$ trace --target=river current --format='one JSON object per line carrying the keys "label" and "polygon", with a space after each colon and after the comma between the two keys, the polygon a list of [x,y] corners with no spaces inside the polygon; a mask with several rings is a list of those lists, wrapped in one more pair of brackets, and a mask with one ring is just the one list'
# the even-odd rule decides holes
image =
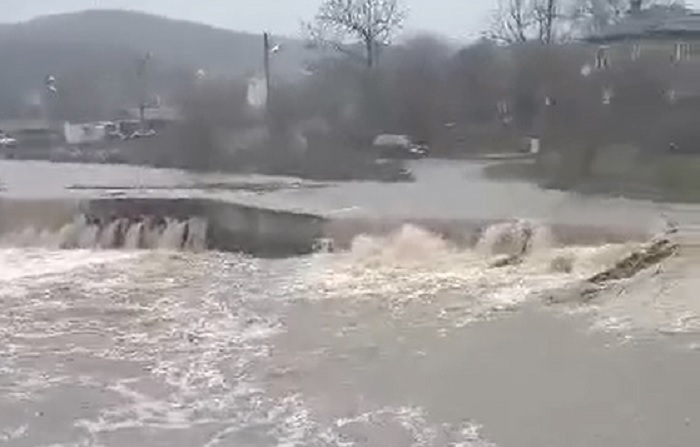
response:
{"label": "river current", "polygon": [[[261,259],[246,255],[197,250],[174,250],[168,244],[112,250],[97,241],[68,248],[5,238],[0,254],[0,444],[14,446],[396,446],[528,447],[697,445],[700,435],[700,389],[697,385],[700,303],[694,292],[699,262],[690,250],[631,279],[610,284],[592,301],[578,300],[581,282],[639,248],[639,242],[595,245],[561,245],[544,224],[538,222],[533,247],[521,263],[496,268],[500,227],[486,232],[476,247],[464,248],[416,226],[406,225],[385,236],[360,235],[346,251],[282,259]],[[299,203],[321,203],[313,191],[291,190],[278,195],[300,194]],[[275,194],[261,196],[260,201],[275,202]],[[336,190],[339,203],[350,197]]]}

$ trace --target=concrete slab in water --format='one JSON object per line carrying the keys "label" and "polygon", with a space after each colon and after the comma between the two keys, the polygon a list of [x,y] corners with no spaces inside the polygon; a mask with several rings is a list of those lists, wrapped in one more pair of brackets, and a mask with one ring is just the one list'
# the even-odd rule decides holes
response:
{"label": "concrete slab in water", "polygon": [[[588,197],[560,192],[542,190],[531,184],[512,182],[506,183],[489,180],[481,174],[482,164],[475,162],[445,162],[428,160],[418,162],[413,166],[417,179],[415,183],[392,183],[360,182],[320,183],[291,178],[218,174],[198,174],[181,171],[125,166],[58,164],[43,162],[16,162],[0,161],[0,180],[2,197],[24,198],[127,197],[183,197],[216,199],[275,209],[310,213],[333,218],[352,217],[438,219],[488,219],[531,218],[560,223],[645,228],[657,221],[661,213],[685,213],[684,218],[695,216],[700,223],[698,208],[613,198]],[[252,185],[248,191],[240,185]],[[227,184],[237,186],[228,189]],[[213,184],[219,187],[205,187]]]}
{"label": "concrete slab in water", "polygon": [[501,183],[489,180],[482,175],[480,162],[456,162],[422,161],[412,166],[418,177],[415,183],[386,184],[373,182],[317,183],[291,178],[218,174],[197,174],[180,171],[124,166],[57,164],[42,162],[16,162],[0,161],[0,182],[3,186],[0,197],[15,199],[46,199],[75,200],[120,198],[166,200],[196,199],[232,203],[248,207],[322,217],[334,223],[324,231],[345,245],[358,233],[391,230],[406,222],[419,223],[457,240],[474,238],[474,233],[490,223],[517,218],[533,219],[553,226],[566,244],[570,239],[596,242],[643,238],[659,227],[663,214],[682,222],[700,221],[700,208],[675,205],[660,205],[650,202],[598,197],[586,197],[559,192],[544,191],[526,183]]}

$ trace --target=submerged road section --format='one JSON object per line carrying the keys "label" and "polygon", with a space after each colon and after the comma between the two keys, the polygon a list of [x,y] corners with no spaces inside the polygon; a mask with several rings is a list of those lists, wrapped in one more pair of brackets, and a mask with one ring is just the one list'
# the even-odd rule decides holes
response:
{"label": "submerged road section", "polygon": [[292,178],[214,174],[195,174],[182,171],[125,166],[58,164],[43,162],[22,162],[0,161],[0,198],[13,203],[30,201],[46,207],[47,212],[35,216],[28,205],[23,212],[18,207],[0,213],[15,219],[23,213],[38,226],[45,220],[55,226],[52,215],[62,214],[59,204],[48,202],[133,203],[146,201],[159,211],[164,203],[177,204],[167,207],[169,216],[191,213],[193,204],[210,203],[227,204],[245,211],[246,223],[238,216],[234,225],[262,227],[252,215],[287,215],[316,217],[309,225],[316,228],[319,220],[333,223],[311,233],[323,234],[342,246],[347,246],[357,234],[392,231],[406,223],[417,224],[454,239],[474,242],[479,232],[493,223],[523,219],[548,225],[565,242],[602,242],[645,238],[672,223],[686,227],[700,226],[700,209],[695,206],[657,203],[606,197],[589,197],[561,192],[542,190],[530,184],[514,182],[503,183],[487,179],[480,173],[484,165],[477,162],[426,161],[418,161],[412,168],[418,181],[409,183],[346,182],[340,183],[321,183]]}

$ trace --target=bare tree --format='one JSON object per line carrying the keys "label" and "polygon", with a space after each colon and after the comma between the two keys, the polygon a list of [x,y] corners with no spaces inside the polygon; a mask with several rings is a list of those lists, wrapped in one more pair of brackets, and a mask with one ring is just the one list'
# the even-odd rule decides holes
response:
{"label": "bare tree", "polygon": [[559,16],[559,4],[558,0],[538,0],[533,3],[532,8],[537,31],[537,36],[540,42],[547,44],[553,43],[555,38],[555,26]]}
{"label": "bare tree", "polygon": [[572,9],[570,13],[571,19],[580,24],[579,28],[585,33],[598,31],[603,27],[623,17],[629,8],[630,4],[628,0],[576,0],[572,5]]}
{"label": "bare tree", "polygon": [[372,68],[376,63],[379,48],[390,44],[397,31],[402,27],[406,14],[405,10],[400,0],[324,0],[319,9],[312,24],[306,25],[312,40],[318,44],[329,47],[346,54],[357,55],[353,47],[358,45],[362,47],[362,58],[368,67]]}
{"label": "bare tree", "polygon": [[561,9],[562,0],[501,0],[495,14],[492,29],[489,36],[493,39],[510,44],[531,41],[538,41],[544,44],[554,43],[560,37],[559,29],[564,22],[564,18],[561,14]]}
{"label": "bare tree", "polygon": [[530,8],[530,0],[500,0],[497,10],[494,17],[492,28],[488,36],[495,40],[509,44],[527,42],[531,36],[529,36],[532,23],[532,12]]}

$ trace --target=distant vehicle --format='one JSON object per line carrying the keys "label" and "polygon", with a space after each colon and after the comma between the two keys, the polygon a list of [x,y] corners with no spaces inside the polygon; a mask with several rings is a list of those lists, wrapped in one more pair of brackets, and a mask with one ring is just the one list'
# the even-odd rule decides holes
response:
{"label": "distant vehicle", "polygon": [[120,129],[118,124],[113,122],[105,122],[104,125],[105,132],[105,136],[107,140],[120,140],[124,139],[124,136]]}
{"label": "distant vehicle", "polygon": [[11,148],[16,147],[18,144],[18,140],[8,135],[1,132],[0,133],[0,148]]}
{"label": "distant vehicle", "polygon": [[385,160],[377,160],[374,165],[376,171],[377,177],[383,181],[390,182],[408,182],[415,180],[414,174],[399,161],[395,160]]}
{"label": "distant vehicle", "polygon": [[409,136],[405,135],[383,134],[376,137],[373,143],[373,147],[379,150],[381,156],[388,158],[401,158],[416,159],[423,158],[429,155],[429,149],[427,145],[423,143],[414,142]]}
{"label": "distant vehicle", "polygon": [[117,127],[118,133],[122,135],[124,139],[128,139],[142,127],[142,123],[138,120],[122,120],[116,123]]}
{"label": "distant vehicle", "polygon": [[152,129],[142,130],[144,129],[139,129],[129,135],[127,139],[135,139],[153,137],[157,135],[156,131]]}

